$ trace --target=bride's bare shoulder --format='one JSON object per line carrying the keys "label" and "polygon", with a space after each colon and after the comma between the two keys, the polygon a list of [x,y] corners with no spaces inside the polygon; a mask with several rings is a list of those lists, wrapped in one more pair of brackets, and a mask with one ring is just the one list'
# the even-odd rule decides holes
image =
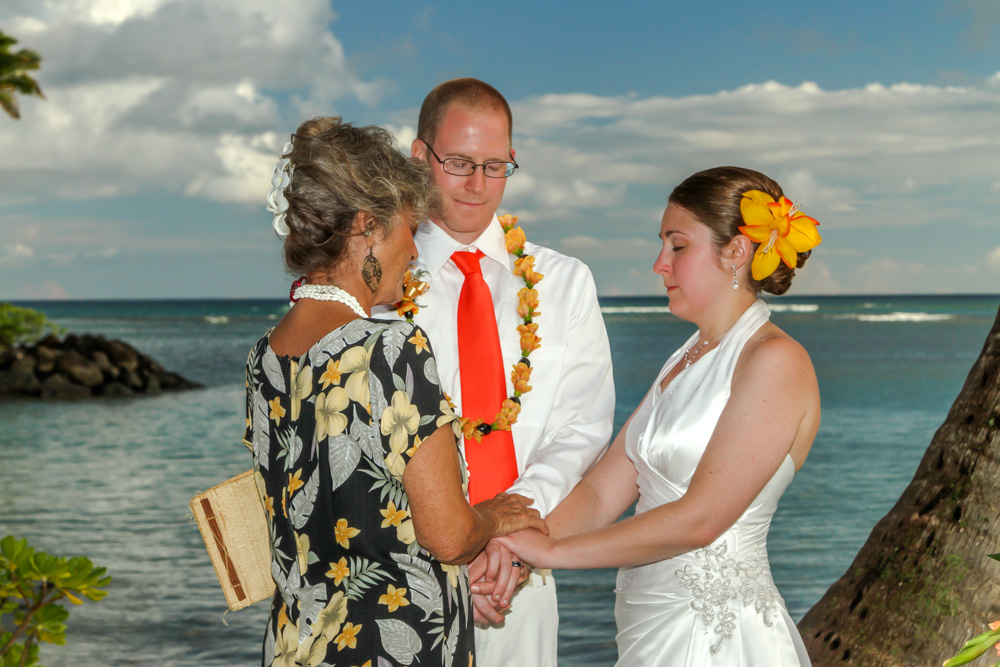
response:
{"label": "bride's bare shoulder", "polygon": [[804,374],[812,376],[814,372],[809,354],[802,345],[773,323],[767,322],[748,340],[737,363],[736,373],[755,376],[759,373],[792,380],[792,374]]}

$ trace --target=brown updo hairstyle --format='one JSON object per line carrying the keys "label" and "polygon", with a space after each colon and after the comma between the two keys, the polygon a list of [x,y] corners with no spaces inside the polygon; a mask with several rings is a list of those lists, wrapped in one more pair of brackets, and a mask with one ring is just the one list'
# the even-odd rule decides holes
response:
{"label": "brown updo hairstyle", "polygon": [[349,237],[358,233],[354,226],[356,215],[363,212],[369,215],[376,240],[391,230],[403,211],[412,212],[418,221],[425,219],[435,200],[427,166],[422,162],[405,157],[397,150],[393,136],[383,128],[375,126],[356,127],[338,117],[320,117],[302,123],[292,137],[292,150],[286,155],[293,169],[291,182],[284,192],[288,205],[286,220],[291,233],[284,239],[284,261],[286,268],[292,275],[331,270],[346,258]]}
{"label": "brown updo hairstyle", "polygon": [[[699,172],[686,179],[671,192],[668,201],[683,208],[712,230],[716,247],[720,250],[741,233],[739,227],[744,225],[740,207],[742,195],[749,190],[758,190],[768,194],[777,200],[784,194],[779,184],[760,172],[739,167],[725,166]],[[783,295],[789,288],[795,272],[780,260],[774,272],[760,282],[748,275],[749,287],[755,294],[761,290],[776,295]],[[812,252],[798,253],[797,268],[801,268]],[[751,260],[759,245],[753,242],[751,249]]]}

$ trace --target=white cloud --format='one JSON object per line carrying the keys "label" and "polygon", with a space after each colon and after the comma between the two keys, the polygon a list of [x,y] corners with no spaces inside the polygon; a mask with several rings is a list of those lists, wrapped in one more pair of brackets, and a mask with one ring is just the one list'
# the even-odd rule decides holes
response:
{"label": "white cloud", "polygon": [[10,244],[6,243],[0,245],[0,264],[10,264],[17,263],[32,258],[35,254],[33,248],[19,242]]}
{"label": "white cloud", "polygon": [[[334,16],[327,0],[302,0],[294,9],[264,0],[45,0],[28,9],[0,8],[0,21],[26,30],[31,48],[44,55],[38,77],[48,100],[23,99],[23,121],[0,125],[0,154],[31,155],[29,174],[21,164],[0,164],[5,180],[18,194],[60,199],[118,196],[139,191],[183,191],[225,201],[253,201],[266,192],[266,178],[251,186],[250,179],[268,175],[281,142],[277,139],[283,127],[292,130],[308,108],[312,115],[334,113],[339,99],[377,101],[383,82],[362,81],[353,71],[341,45],[329,28]],[[206,180],[202,186],[191,186],[193,175]],[[273,145],[261,146],[262,139],[274,139]]]}
{"label": "white cloud", "polygon": [[576,256],[600,254],[604,258],[608,259],[637,258],[647,259],[651,262],[659,248],[654,239],[642,239],[638,238],[624,239],[609,239],[590,236],[570,236],[562,239],[558,244],[560,250],[568,255]]}
{"label": "white cloud", "polygon": [[[164,0],[58,0],[58,8],[65,17],[76,22],[105,26],[116,26],[131,18],[149,15],[166,1]],[[41,4],[51,11],[56,8],[57,0],[44,0]]]}
{"label": "white cloud", "polygon": [[827,295],[842,294],[844,290],[827,261],[812,256],[804,267],[796,270],[796,274],[788,293],[789,296],[808,295]]}
{"label": "white cloud", "polygon": [[[794,284],[804,292],[931,291],[943,284],[944,269],[933,271],[935,254],[950,247],[953,267],[973,248],[992,248],[998,208],[1000,141],[995,129],[1000,97],[1000,72],[985,81],[956,87],[884,82],[842,90],[824,90],[814,83],[757,82],[712,94],[686,96],[646,95],[545,94],[512,101],[517,158],[522,167],[508,183],[503,209],[520,215],[531,238],[565,250],[594,265],[602,290],[657,291],[659,282],[646,269],[655,253],[656,225],[670,189],[689,174],[715,165],[734,164],[759,169],[781,182],[788,196],[821,222],[824,242]],[[337,36],[339,28],[328,0],[299,0],[294,8],[267,0],[34,0],[0,8],[0,22],[45,58],[38,77],[48,100],[22,99],[23,120],[0,124],[0,155],[26,156],[0,165],[0,206],[23,208],[32,198],[55,208],[80,200],[152,193],[261,206],[276,155],[287,135],[304,117],[335,114],[342,102],[376,105],[397,83],[359,75]],[[86,216],[40,226],[0,219],[3,259],[17,243],[34,250],[37,261],[115,248],[124,256],[142,250],[196,254],[228,251],[246,240],[242,230],[207,239],[169,229],[137,229],[122,221],[107,222],[91,209]],[[379,109],[406,153],[415,133],[416,109]],[[616,263],[623,258],[642,269],[633,277]],[[262,211],[256,227],[265,239],[268,218]],[[982,283],[966,276],[961,284]]]}
{"label": "white cloud", "polygon": [[[715,94],[681,98],[624,96],[546,95],[515,103],[515,145],[523,168],[510,183],[505,204],[534,211],[542,220],[577,216],[580,210],[634,204],[636,188],[656,188],[664,199],[672,186],[694,171],[725,163],[757,168],[780,180],[787,194],[825,225],[847,227],[933,224],[940,221],[943,202],[955,203],[993,186],[1000,147],[994,128],[1000,89],[988,84],[958,88],[908,84],[878,85],[828,92],[809,82],[795,87],[769,81]],[[534,180],[529,188],[514,184],[529,172]],[[593,188],[581,196],[577,183]]]}
{"label": "white cloud", "polygon": [[1000,246],[997,246],[990,251],[987,256],[987,262],[991,267],[995,268],[1000,269]]}
{"label": "white cloud", "polygon": [[233,202],[259,202],[263,206],[264,198],[262,192],[268,183],[278,151],[272,151],[270,147],[278,143],[273,133],[266,133],[253,137],[234,135],[224,135],[218,138],[214,152],[222,169],[221,173],[217,171],[209,171],[199,174],[188,183],[185,189],[186,194],[194,196],[201,195],[213,200]]}

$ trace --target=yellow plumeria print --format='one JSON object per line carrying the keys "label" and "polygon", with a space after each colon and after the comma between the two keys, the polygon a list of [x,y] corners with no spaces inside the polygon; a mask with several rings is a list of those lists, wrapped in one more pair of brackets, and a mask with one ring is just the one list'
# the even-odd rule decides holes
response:
{"label": "yellow plumeria print", "polygon": [[372,351],[359,346],[349,348],[342,356],[340,363],[341,372],[349,375],[345,387],[349,398],[367,407],[370,402],[369,375]]}
{"label": "yellow plumeria print", "polygon": [[323,440],[329,437],[335,437],[346,429],[348,420],[343,411],[349,405],[348,394],[342,387],[335,387],[326,393],[320,393],[317,397],[315,406],[316,432],[317,440]]}
{"label": "yellow plumeria print", "polygon": [[343,579],[349,575],[350,573],[347,563],[346,558],[342,557],[337,563],[329,563],[330,568],[326,573],[327,578],[333,578],[335,585],[340,585]]}
{"label": "yellow plumeria print", "polygon": [[401,606],[407,606],[411,603],[404,597],[407,591],[405,587],[397,588],[393,585],[389,583],[386,594],[381,595],[379,599],[379,604],[383,604],[387,605],[389,613],[394,612]]}
{"label": "yellow plumeria print", "polygon": [[291,363],[291,376],[292,380],[291,387],[291,420],[296,421],[299,417],[302,401],[310,396],[312,392],[313,380],[312,370],[311,366],[307,364],[303,367],[299,367],[297,362],[293,360]]}
{"label": "yellow plumeria print", "polygon": [[360,534],[360,530],[349,526],[347,521],[344,517],[337,521],[335,528],[335,539],[340,546],[346,549],[350,547],[349,539],[354,537]]}
{"label": "yellow plumeria print", "polygon": [[407,518],[409,515],[407,510],[397,510],[395,503],[391,499],[388,503],[387,508],[380,510],[380,512],[384,518],[381,524],[381,528],[386,528],[391,525],[392,526],[399,527],[402,520]]}
{"label": "yellow plumeria print", "polygon": [[277,624],[278,630],[281,631],[284,626],[290,623],[287,613],[287,605],[283,604],[279,612]]}
{"label": "yellow plumeria print", "polygon": [[348,611],[347,607],[348,601],[343,591],[333,594],[324,609],[319,612],[313,626],[313,634],[323,637],[326,642],[333,641],[347,617]]}
{"label": "yellow plumeria print", "polygon": [[[457,418],[454,412],[454,408],[450,401],[447,397],[439,402],[439,410],[441,414],[436,421],[436,426],[440,427],[441,426],[448,423],[454,423]],[[456,434],[460,431],[456,430]]]}
{"label": "yellow plumeria print", "polygon": [[461,566],[455,565],[441,564],[441,569],[447,574],[449,586],[454,589],[458,589],[459,579],[459,575],[461,571]]}
{"label": "yellow plumeria print", "polygon": [[286,410],[281,406],[280,397],[275,397],[274,399],[268,402],[270,409],[269,418],[274,421],[276,425],[280,425],[280,419],[286,415]]}
{"label": "yellow plumeria print", "polygon": [[408,518],[400,523],[396,528],[397,538],[401,543],[409,545],[415,541],[415,532],[412,520]]}
{"label": "yellow plumeria print", "polygon": [[342,374],[340,368],[340,360],[336,360],[330,359],[327,364],[326,369],[319,380],[323,383],[323,390],[327,389],[332,384],[339,385]]}
{"label": "yellow plumeria print", "polygon": [[357,642],[356,636],[362,628],[362,624],[356,625],[349,622],[344,627],[340,634],[336,638],[335,640],[338,646],[338,652],[342,650],[346,647],[353,649],[356,648]]}
{"label": "yellow plumeria print", "polygon": [[406,451],[406,455],[410,460],[414,456],[419,447],[422,442],[422,440],[419,436],[415,436],[412,446]]}
{"label": "yellow plumeria print", "polygon": [[295,667],[321,667],[326,664],[325,659],[330,640],[324,637],[313,634],[302,643],[298,645],[298,649],[295,656],[295,662],[293,663]]}
{"label": "yellow plumeria print", "polygon": [[308,557],[310,549],[310,538],[308,534],[303,534],[292,532],[295,538],[297,557],[300,575],[305,575],[308,568]]}
{"label": "yellow plumeria print", "polygon": [[289,497],[295,493],[300,488],[305,485],[301,478],[302,470],[300,469],[289,474],[288,488],[289,492]]}
{"label": "yellow plumeria print", "polygon": [[299,650],[298,636],[299,632],[296,624],[289,623],[286,617],[286,625],[276,634],[274,650],[275,654],[273,662],[271,663],[272,667],[296,667],[297,663],[297,654]]}
{"label": "yellow plumeria print", "polygon": [[380,426],[382,435],[389,435],[390,449],[394,452],[404,452],[410,436],[415,434],[419,425],[420,415],[417,407],[411,404],[409,397],[405,392],[397,390],[393,395],[390,406],[383,413]]}
{"label": "yellow plumeria print", "polygon": [[413,336],[408,339],[408,342],[414,345],[416,352],[419,354],[423,352],[429,352],[428,340],[419,329],[416,329]]}

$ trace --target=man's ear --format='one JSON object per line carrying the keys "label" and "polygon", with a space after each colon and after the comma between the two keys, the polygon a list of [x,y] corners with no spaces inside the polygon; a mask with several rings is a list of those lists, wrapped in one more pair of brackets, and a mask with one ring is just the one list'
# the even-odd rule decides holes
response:
{"label": "man's ear", "polygon": [[510,151],[511,158],[514,159],[516,154],[516,150],[513,148],[511,148]]}
{"label": "man's ear", "polygon": [[426,159],[426,144],[420,139],[416,137],[411,144],[411,156],[414,158],[422,161]]}

